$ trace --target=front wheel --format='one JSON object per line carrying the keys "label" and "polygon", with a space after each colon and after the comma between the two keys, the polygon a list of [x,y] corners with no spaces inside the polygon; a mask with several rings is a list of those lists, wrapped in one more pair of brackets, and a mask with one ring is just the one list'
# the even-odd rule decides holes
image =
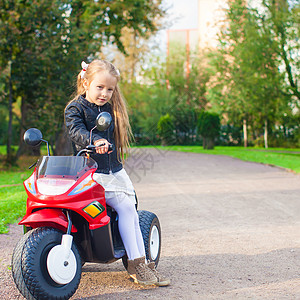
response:
{"label": "front wheel", "polygon": [[25,234],[15,247],[12,259],[12,272],[14,280],[19,290],[26,299],[69,299],[75,292],[79,285],[81,274],[81,260],[78,249],[74,243],[72,245],[71,251],[74,258],[75,270],[73,278],[69,282],[60,284],[53,280],[49,273],[47,265],[48,257],[49,252],[56,246],[61,244],[62,237],[63,233],[57,229],[46,227],[43,227],[34,229]]}

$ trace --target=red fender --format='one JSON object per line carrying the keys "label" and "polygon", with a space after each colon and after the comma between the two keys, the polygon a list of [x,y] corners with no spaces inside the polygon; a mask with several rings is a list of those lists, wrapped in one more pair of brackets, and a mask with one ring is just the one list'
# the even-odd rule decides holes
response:
{"label": "red fender", "polygon": [[[42,209],[27,215],[29,216],[25,215],[23,219],[17,224],[21,225],[25,225],[34,228],[47,226],[48,227],[53,227],[59,229],[63,231],[66,231],[68,226],[68,222],[67,218],[60,209]],[[76,226],[72,225],[71,233],[72,232],[77,232]]]}

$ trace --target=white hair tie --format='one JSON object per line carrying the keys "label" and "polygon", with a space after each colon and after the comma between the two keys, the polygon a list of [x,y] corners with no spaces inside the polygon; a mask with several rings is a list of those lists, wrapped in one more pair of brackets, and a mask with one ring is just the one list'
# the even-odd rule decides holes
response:
{"label": "white hair tie", "polygon": [[90,64],[88,64],[83,61],[82,61],[81,65],[82,69],[81,74],[80,72],[81,78],[84,78],[84,76],[89,65]]}

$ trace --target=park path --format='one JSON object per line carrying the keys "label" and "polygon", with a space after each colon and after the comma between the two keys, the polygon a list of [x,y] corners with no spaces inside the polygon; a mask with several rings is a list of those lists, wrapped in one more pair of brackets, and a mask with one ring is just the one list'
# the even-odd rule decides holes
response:
{"label": "park path", "polygon": [[[154,148],[134,150],[127,164],[126,168],[134,183],[139,199],[139,208],[155,212],[161,220],[163,247],[158,269],[170,277],[172,282],[169,287],[159,288],[155,287],[141,288],[130,281],[120,261],[109,265],[86,264],[83,268],[82,278],[78,291],[71,299],[233,299],[300,299],[300,176],[277,168],[255,163],[241,161],[230,157],[168,151],[162,151]],[[9,234],[0,236],[0,269],[1,299],[22,299],[12,282],[9,268],[12,249],[21,234],[22,229],[13,224]]]}

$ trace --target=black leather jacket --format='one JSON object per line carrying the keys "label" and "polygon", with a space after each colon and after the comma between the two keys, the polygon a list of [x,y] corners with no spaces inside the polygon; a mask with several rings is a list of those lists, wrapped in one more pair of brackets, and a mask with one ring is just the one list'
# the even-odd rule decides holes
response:
{"label": "black leather jacket", "polygon": [[[98,114],[103,111],[109,112],[113,116],[111,106],[108,102],[102,106],[99,106],[86,100],[84,97],[80,96],[77,100],[72,101],[65,109],[65,123],[71,140],[73,145],[74,153],[75,154],[89,144],[90,136],[90,131],[95,125],[95,121]],[[108,174],[109,171],[116,172],[122,169],[122,164],[118,155],[116,147],[115,146],[113,152],[109,154],[92,154],[91,157],[97,162],[98,166],[97,172]],[[106,131],[101,132],[96,129],[93,130],[92,135],[92,144],[97,140],[104,138],[111,144],[115,145],[114,132],[114,121]]]}

